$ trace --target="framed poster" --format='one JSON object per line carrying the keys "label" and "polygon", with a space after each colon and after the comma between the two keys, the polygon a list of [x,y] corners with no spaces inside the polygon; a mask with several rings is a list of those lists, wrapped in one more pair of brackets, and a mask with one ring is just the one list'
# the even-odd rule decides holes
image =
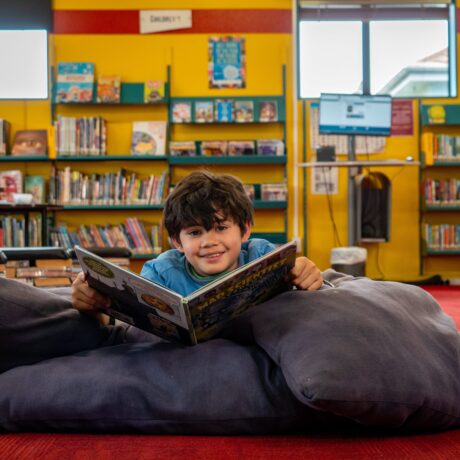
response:
{"label": "framed poster", "polygon": [[245,61],[245,39],[242,37],[225,36],[227,37],[210,37],[208,41],[208,55],[209,63],[208,67],[209,85],[210,88],[244,88],[246,76]]}

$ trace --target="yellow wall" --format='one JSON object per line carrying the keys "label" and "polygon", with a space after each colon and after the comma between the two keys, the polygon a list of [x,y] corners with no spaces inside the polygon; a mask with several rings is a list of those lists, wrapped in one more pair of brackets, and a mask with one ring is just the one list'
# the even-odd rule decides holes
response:
{"label": "yellow wall", "polygon": [[[296,191],[301,199],[303,192],[303,170],[297,171],[300,182],[299,190],[293,190],[294,162],[302,160],[302,103],[298,102],[299,150],[293,153],[292,142],[292,46],[290,34],[245,34],[247,63],[247,88],[237,90],[210,90],[207,81],[207,34],[152,34],[144,35],[55,35],[51,40],[53,61],[94,61],[97,74],[119,74],[125,82],[166,78],[166,65],[171,65],[171,92],[172,96],[256,95],[279,94],[282,90],[281,67],[286,64],[288,91],[288,165],[290,201],[288,214],[290,236],[303,235],[303,221],[305,205],[300,198],[299,205],[300,218],[297,231],[293,228],[294,216],[293,196]],[[418,169],[413,167],[401,168],[378,168],[392,180],[393,190],[391,225],[391,243],[367,245],[368,251],[367,274],[373,277],[384,277],[388,279],[415,279],[419,272],[419,200]],[[119,0],[54,0],[53,9],[166,9],[269,8],[290,9],[293,3],[288,0],[224,0],[220,2],[210,1],[155,1],[141,0],[128,2]],[[329,266],[330,249],[335,245],[325,195],[312,195],[309,191],[306,205],[308,242],[307,253],[323,270]],[[9,102],[0,104],[0,117],[11,121],[14,129],[49,127],[50,122],[49,102]],[[418,104],[414,102],[414,136],[388,138],[384,154],[372,155],[372,159],[403,159],[409,155],[418,159]],[[334,215],[343,245],[347,244],[347,219],[346,170],[341,168],[339,178],[339,194],[333,197]],[[110,113],[112,117],[119,117],[117,129],[109,137],[109,151],[119,147],[125,151],[129,142],[128,125],[138,113],[131,114],[124,111],[119,114]],[[279,168],[259,168],[257,178],[259,182],[279,180]],[[260,213],[260,221],[256,222],[256,230],[269,230],[275,219]],[[248,171],[242,167],[235,167],[230,171],[247,178]],[[175,173],[178,178],[188,171],[177,168]],[[187,136],[178,130],[177,137]],[[239,135],[224,133],[227,138]],[[308,171],[307,188],[311,187]],[[307,157],[311,159],[311,148]]]}

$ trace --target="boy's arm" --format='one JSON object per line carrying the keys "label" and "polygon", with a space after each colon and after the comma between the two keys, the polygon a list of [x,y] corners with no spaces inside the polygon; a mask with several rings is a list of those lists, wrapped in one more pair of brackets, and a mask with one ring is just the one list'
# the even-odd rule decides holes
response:
{"label": "boy's arm", "polygon": [[309,291],[318,290],[322,286],[323,282],[323,278],[319,269],[314,262],[307,258],[303,256],[296,258],[295,266],[291,269],[291,275],[293,283],[298,289],[305,290],[311,290]]}
{"label": "boy's arm", "polygon": [[73,307],[80,311],[97,313],[98,308],[108,308],[110,305],[110,299],[104,296],[94,289],[89,286],[85,279],[85,273],[80,272],[72,285],[72,303]]}

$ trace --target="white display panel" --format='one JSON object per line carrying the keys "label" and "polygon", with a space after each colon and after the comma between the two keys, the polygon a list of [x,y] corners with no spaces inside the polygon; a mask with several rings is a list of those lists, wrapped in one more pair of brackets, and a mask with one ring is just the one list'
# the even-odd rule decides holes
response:
{"label": "white display panel", "polygon": [[0,99],[48,99],[48,39],[46,30],[0,30]]}

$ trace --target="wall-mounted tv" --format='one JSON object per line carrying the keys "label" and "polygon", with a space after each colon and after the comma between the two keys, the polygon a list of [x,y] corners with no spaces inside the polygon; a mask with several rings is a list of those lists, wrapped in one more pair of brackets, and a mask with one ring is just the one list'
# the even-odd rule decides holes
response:
{"label": "wall-mounted tv", "polygon": [[392,104],[391,96],[385,95],[372,95],[338,94],[322,93],[320,100],[319,134],[357,135],[380,136],[389,136],[391,132]]}
{"label": "wall-mounted tv", "polygon": [[0,30],[0,99],[48,99],[48,32],[43,29],[37,30]]}

